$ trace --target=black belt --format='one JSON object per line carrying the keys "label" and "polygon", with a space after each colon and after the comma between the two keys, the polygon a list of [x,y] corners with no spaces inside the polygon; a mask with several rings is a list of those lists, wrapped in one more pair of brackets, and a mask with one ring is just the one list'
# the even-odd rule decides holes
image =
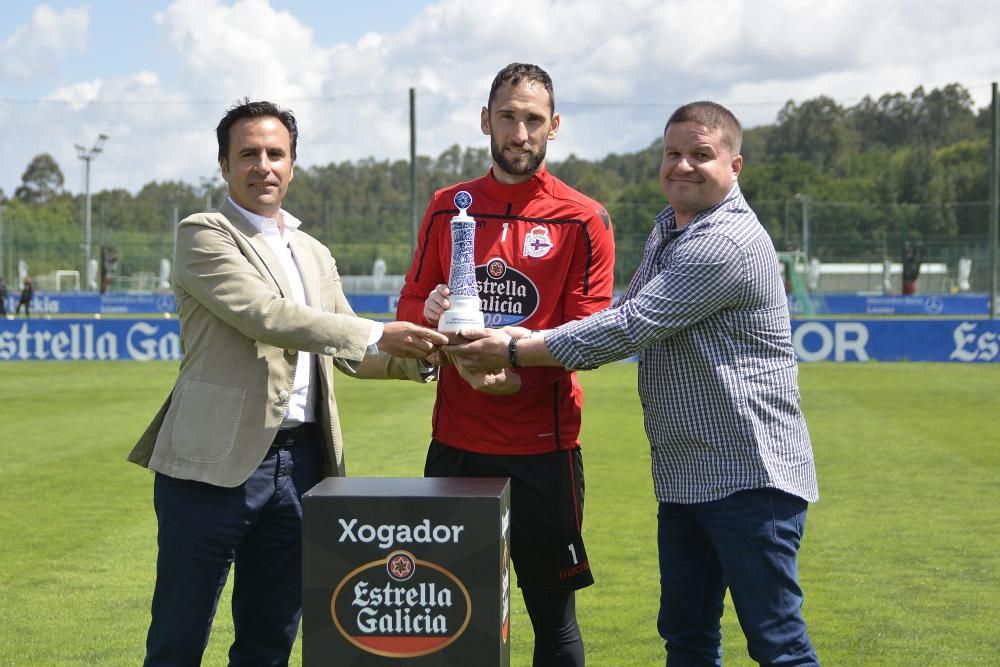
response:
{"label": "black belt", "polygon": [[304,443],[311,441],[315,442],[319,436],[319,429],[318,424],[312,422],[301,424],[295,427],[278,430],[271,445],[274,448],[289,447]]}

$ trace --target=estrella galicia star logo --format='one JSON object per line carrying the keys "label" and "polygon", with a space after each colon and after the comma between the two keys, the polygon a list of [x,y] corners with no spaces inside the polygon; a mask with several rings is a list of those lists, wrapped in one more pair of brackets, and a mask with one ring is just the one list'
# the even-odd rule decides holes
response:
{"label": "estrella galicia star logo", "polygon": [[503,260],[499,258],[490,259],[485,267],[490,278],[497,280],[501,279],[506,273],[507,267]]}
{"label": "estrella galicia star logo", "polygon": [[397,581],[404,581],[412,577],[415,570],[415,559],[412,554],[405,551],[396,551],[389,555],[386,562],[387,571],[390,577]]}

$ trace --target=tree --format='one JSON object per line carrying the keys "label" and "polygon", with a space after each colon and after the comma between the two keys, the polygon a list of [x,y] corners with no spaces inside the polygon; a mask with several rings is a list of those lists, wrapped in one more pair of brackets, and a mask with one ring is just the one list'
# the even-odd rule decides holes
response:
{"label": "tree", "polygon": [[572,187],[605,204],[612,199],[624,184],[623,178],[616,172],[603,168],[601,164],[580,159],[575,154],[571,154],[565,161],[549,165],[550,171]]}
{"label": "tree", "polygon": [[893,148],[905,145],[911,139],[911,133],[913,110],[910,102],[903,93],[883,94],[876,102],[869,96],[864,97],[858,104],[848,110],[848,117],[859,136],[862,149],[885,147]]}
{"label": "tree", "polygon": [[825,170],[838,163],[838,159],[856,151],[858,137],[847,122],[845,110],[830,97],[822,96],[797,105],[790,100],[778,114],[778,124],[768,138],[767,152],[772,155],[790,153]]}
{"label": "tree", "polygon": [[911,96],[915,109],[915,124],[919,139],[933,146],[939,146],[974,137],[976,120],[973,101],[970,92],[958,84],[950,84],[942,88],[933,90],[925,95],[922,87],[918,87]]}
{"label": "tree", "polygon": [[883,94],[877,102],[866,96],[861,102],[847,110],[850,122],[858,133],[863,149],[879,145],[894,148],[918,142],[932,146],[940,146],[975,137],[977,120],[971,95],[965,88],[958,84],[954,83],[926,93],[922,86],[915,89],[908,98],[903,93]]}
{"label": "tree", "polygon": [[22,184],[15,192],[15,198],[30,204],[43,204],[63,194],[64,176],[59,166],[51,155],[46,152],[35,157],[29,164],[22,176]]}

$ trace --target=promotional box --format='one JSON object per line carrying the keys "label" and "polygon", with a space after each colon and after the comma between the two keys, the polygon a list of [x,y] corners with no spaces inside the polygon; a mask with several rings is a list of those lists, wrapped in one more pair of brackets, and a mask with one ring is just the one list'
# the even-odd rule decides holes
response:
{"label": "promotional box", "polygon": [[509,484],[507,478],[328,478],[303,495],[303,663],[304,667],[336,666],[510,666]]}

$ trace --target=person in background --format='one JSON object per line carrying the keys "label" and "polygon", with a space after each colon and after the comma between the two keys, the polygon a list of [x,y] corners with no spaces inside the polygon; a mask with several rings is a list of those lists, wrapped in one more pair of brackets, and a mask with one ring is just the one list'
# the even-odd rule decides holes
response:
{"label": "person in background", "polygon": [[904,247],[904,252],[902,265],[902,291],[903,295],[914,295],[917,291],[917,281],[919,276],[922,260],[920,247],[907,241]]}
{"label": "person in background", "polygon": [[[569,187],[549,173],[545,163],[547,142],[555,139],[560,127],[550,75],[536,65],[514,63],[497,73],[480,117],[481,131],[490,138],[492,165],[486,176],[437,191],[425,211],[416,251],[400,297],[397,318],[433,327],[449,304],[447,282],[451,259],[450,219],[456,212],[454,195],[463,189],[473,196],[468,213],[476,219],[475,246],[476,276],[485,318],[490,322],[544,329],[594,313],[610,305],[613,285],[614,246],[610,218],[602,205]],[[594,583],[582,536],[584,481],[580,439],[582,392],[574,373],[561,369],[530,369],[506,374],[504,383],[495,383],[484,393],[475,391],[462,379],[460,366],[442,369],[432,421],[432,437],[425,464],[425,476],[507,477],[511,479],[511,556],[534,633],[534,665],[584,666],[584,647],[575,611],[575,591]]]}
{"label": "person in background", "polygon": [[526,329],[459,332],[474,342],[445,349],[484,388],[505,381],[495,369],[545,365],[586,370],[638,354],[639,397],[651,446],[654,489],[658,503],[658,546],[661,584],[658,629],[666,643],[667,665],[721,665],[721,620],[725,592],[729,590],[751,657],[761,665],[819,665],[801,610],[803,594],[798,582],[798,558],[808,503],[819,498],[810,438],[801,409],[787,301],[773,244],[741,192],[737,179],[743,166],[740,124],[729,110],[705,100],[678,107],[666,123],[659,179],[669,204],[656,218],[640,265],[617,306],[531,337]]}
{"label": "person in background", "polygon": [[23,285],[20,293],[20,297],[15,314],[19,315],[23,306],[24,308],[26,318],[30,318],[30,305],[33,298],[34,290],[31,278],[25,275],[23,282]]}

